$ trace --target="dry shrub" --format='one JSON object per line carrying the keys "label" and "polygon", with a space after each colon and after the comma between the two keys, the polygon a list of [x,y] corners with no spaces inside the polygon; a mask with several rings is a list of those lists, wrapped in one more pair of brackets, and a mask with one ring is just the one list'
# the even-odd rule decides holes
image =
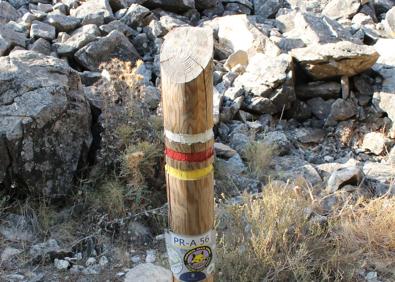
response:
{"label": "dry shrub", "polygon": [[389,273],[394,270],[395,256],[394,250],[395,224],[394,198],[388,199],[383,198],[367,202],[360,200],[357,205],[345,206],[341,212],[325,221],[315,220],[320,217],[313,212],[314,200],[307,192],[298,193],[289,187],[269,185],[258,199],[246,195],[241,205],[221,205],[219,211],[217,222],[220,239],[218,245],[219,268],[218,281],[355,281],[359,270],[370,265],[371,269],[379,270],[381,275],[395,279],[395,273]]}
{"label": "dry shrub", "polygon": [[117,180],[109,180],[104,182],[100,185],[96,191],[90,193],[88,199],[92,205],[102,210],[112,216],[120,216],[124,215],[126,209],[124,199],[126,192],[126,188],[124,184]]}
{"label": "dry shrub", "polygon": [[248,166],[251,173],[255,176],[259,178],[266,176],[265,171],[270,166],[273,157],[275,153],[276,149],[275,147],[269,144],[263,142],[259,142],[253,141],[245,148],[244,155],[247,161]]}

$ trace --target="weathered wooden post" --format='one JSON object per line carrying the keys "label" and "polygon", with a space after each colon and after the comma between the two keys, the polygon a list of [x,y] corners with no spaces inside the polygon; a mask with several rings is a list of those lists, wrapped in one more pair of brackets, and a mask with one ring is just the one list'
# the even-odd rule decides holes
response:
{"label": "weathered wooden post", "polygon": [[213,50],[213,42],[212,31],[208,29],[191,27],[180,27],[170,32],[166,37],[162,48],[160,60],[161,65],[162,97],[165,135],[166,155],[166,173],[167,193],[169,209],[169,231],[166,238],[168,254],[172,272],[175,281],[213,281],[215,250],[214,212],[213,171],[213,102],[212,58]]}

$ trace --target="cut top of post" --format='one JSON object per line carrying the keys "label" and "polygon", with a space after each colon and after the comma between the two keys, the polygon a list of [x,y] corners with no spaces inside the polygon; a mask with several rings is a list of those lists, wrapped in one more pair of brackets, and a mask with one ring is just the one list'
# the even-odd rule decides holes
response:
{"label": "cut top of post", "polygon": [[207,28],[191,27],[180,27],[170,32],[165,38],[161,51],[160,60],[162,72],[166,73],[171,81],[175,83],[186,83],[191,81],[197,77],[206,67],[212,58],[213,42],[212,30]]}

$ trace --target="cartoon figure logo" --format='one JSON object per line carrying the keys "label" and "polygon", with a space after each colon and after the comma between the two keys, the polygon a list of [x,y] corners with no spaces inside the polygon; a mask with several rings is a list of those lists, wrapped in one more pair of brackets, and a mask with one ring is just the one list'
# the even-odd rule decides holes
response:
{"label": "cartoon figure logo", "polygon": [[210,247],[206,246],[200,246],[195,248],[188,251],[184,256],[184,264],[188,269],[189,271],[194,272],[198,272],[202,271],[207,268],[210,264],[212,260],[212,251]]}

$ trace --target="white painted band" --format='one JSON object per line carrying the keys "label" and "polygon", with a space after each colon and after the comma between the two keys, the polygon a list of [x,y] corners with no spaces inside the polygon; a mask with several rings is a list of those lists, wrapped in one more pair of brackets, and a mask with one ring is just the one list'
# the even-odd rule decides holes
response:
{"label": "white painted band", "polygon": [[213,137],[214,139],[214,134],[212,129],[210,129],[202,133],[196,134],[184,134],[174,133],[170,131],[165,129],[164,131],[166,138],[167,138],[171,141],[183,144],[192,145],[190,144],[200,143],[204,143],[210,141]]}

